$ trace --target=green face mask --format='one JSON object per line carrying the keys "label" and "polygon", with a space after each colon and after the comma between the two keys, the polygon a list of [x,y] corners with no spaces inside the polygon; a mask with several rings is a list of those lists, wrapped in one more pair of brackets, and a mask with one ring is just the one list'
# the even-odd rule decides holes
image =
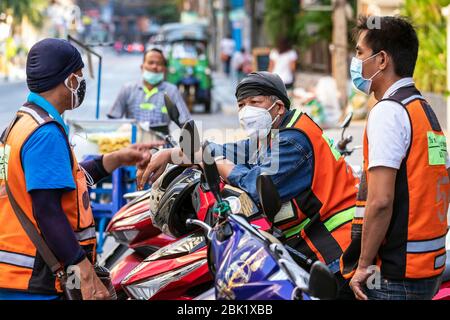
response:
{"label": "green face mask", "polygon": [[155,85],[163,81],[164,77],[164,73],[157,73],[144,70],[143,75],[143,79],[151,85]]}

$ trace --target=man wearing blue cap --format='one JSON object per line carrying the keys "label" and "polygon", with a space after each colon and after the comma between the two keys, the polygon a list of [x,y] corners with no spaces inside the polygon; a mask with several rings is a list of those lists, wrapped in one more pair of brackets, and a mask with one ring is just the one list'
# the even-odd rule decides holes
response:
{"label": "man wearing blue cap", "polygon": [[35,241],[31,241],[18,219],[22,212],[38,231],[53,254],[64,269],[75,265],[79,271],[80,288],[83,299],[105,299],[109,297],[109,293],[94,271],[96,236],[85,175],[89,174],[96,183],[120,166],[138,164],[150,156],[147,150],[154,144],[139,144],[80,163],[76,159],[68,139],[68,129],[61,116],[67,110],[75,109],[81,105],[85,96],[86,86],[82,71],[84,66],[80,53],[69,42],[59,39],[45,39],[32,46],[27,61],[27,84],[30,91],[27,101],[18,111],[15,118],[1,136],[0,147],[0,299],[52,299],[59,298],[61,294],[61,284],[43,257],[43,253],[34,246]]}

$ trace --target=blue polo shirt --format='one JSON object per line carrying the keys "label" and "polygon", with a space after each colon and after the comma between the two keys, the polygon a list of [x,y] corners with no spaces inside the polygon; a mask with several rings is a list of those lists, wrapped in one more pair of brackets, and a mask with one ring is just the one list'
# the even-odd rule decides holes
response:
{"label": "blue polo shirt", "polygon": [[71,190],[75,189],[75,182],[72,175],[72,171],[70,151],[67,140],[68,129],[61,116],[54,106],[49,103],[45,98],[36,93],[30,93],[28,97],[28,101],[37,105],[42,108],[65,129],[65,135],[62,131],[55,123],[48,123],[37,129],[27,140],[23,146],[21,151],[22,165],[24,170],[27,190],[29,192],[36,189],[64,189]]}

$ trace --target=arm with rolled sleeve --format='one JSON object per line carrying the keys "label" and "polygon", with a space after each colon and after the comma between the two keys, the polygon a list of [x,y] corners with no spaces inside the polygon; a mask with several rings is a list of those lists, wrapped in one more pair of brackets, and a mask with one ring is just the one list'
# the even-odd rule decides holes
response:
{"label": "arm with rolled sleeve", "polygon": [[313,158],[312,147],[305,135],[295,129],[282,131],[279,135],[279,144],[274,144],[269,156],[259,165],[250,165],[240,164],[236,165],[227,178],[231,185],[241,188],[251,195],[252,199],[257,203],[259,202],[256,186],[257,177],[262,173],[266,173],[271,175],[272,180],[277,188],[282,201],[289,201],[303,191],[310,187],[312,182],[313,164]]}

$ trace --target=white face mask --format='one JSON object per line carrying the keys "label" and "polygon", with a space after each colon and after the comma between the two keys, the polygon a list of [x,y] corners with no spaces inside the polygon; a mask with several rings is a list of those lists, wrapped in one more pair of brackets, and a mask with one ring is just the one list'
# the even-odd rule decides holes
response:
{"label": "white face mask", "polygon": [[76,74],[74,74],[77,80],[77,87],[75,88],[70,88],[68,84],[69,80],[69,78],[67,78],[64,82],[65,86],[70,90],[71,94],[71,108],[72,110],[80,106],[84,99],[86,91],[86,81],[83,76],[79,76]]}
{"label": "white face mask", "polygon": [[248,136],[256,136],[261,139],[265,138],[269,134],[273,124],[279,117],[278,114],[273,121],[269,111],[276,105],[276,100],[269,109],[261,108],[263,107],[245,106],[239,110],[239,119],[241,128],[246,131]]}

